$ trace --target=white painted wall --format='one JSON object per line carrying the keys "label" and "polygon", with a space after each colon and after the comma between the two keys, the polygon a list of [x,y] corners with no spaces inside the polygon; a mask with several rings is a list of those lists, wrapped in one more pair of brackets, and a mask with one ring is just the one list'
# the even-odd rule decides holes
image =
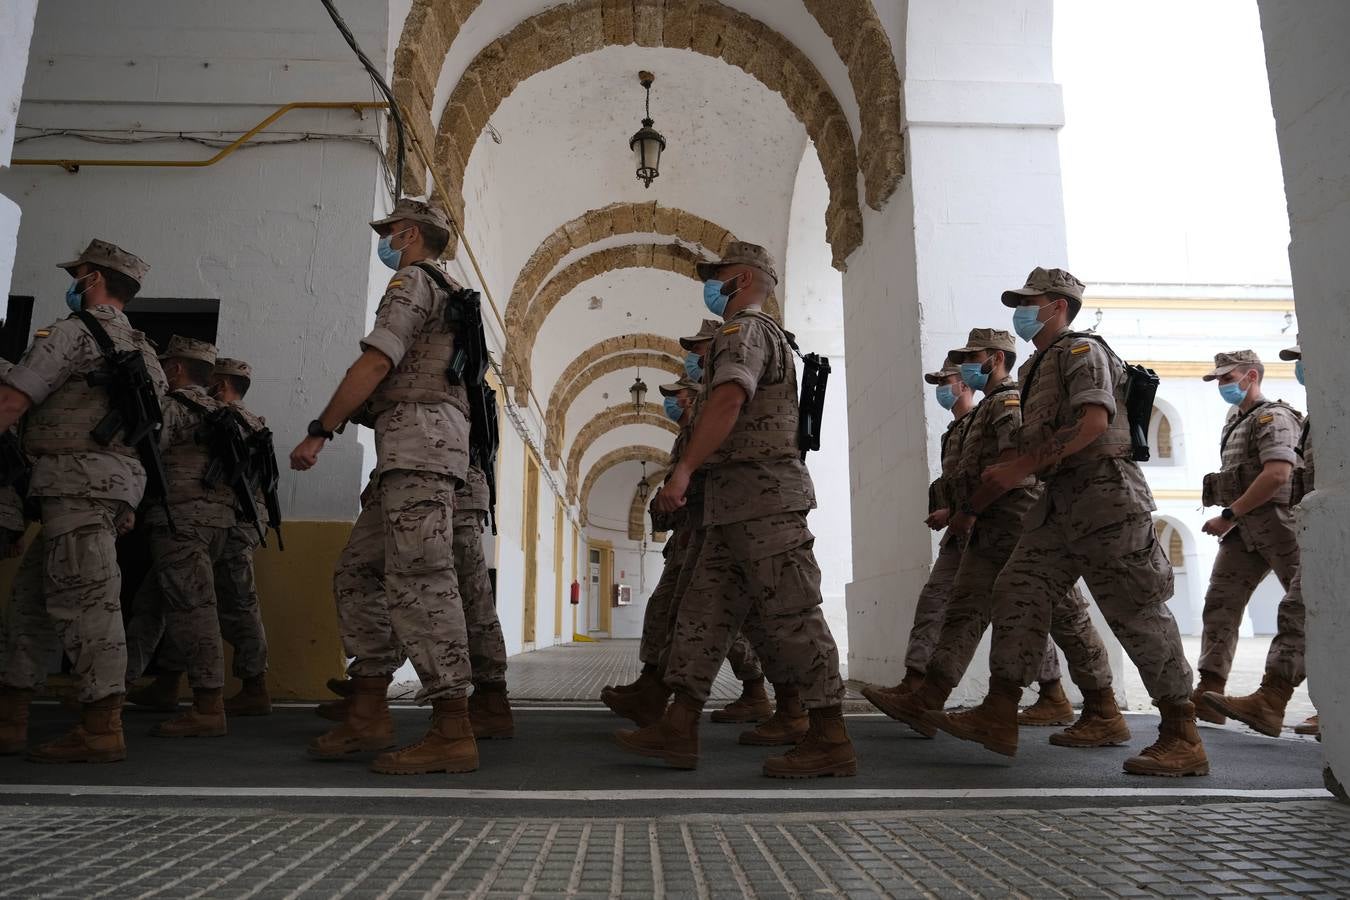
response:
{"label": "white painted wall", "polygon": [[[15,0],[0,7],[0,168],[9,164],[24,82],[38,0]],[[17,203],[0,193],[0,320],[6,313],[13,265],[16,252],[21,211]]]}
{"label": "white painted wall", "polygon": [[1350,165],[1344,138],[1350,131],[1350,55],[1344,51],[1350,40],[1350,5],[1334,0],[1259,0],[1261,24],[1291,227],[1290,262],[1302,327],[1306,363],[1315,389],[1309,397],[1316,434],[1317,491],[1302,503],[1303,591],[1308,610],[1309,688],[1321,714],[1323,746],[1329,768],[1343,783],[1350,774],[1350,691],[1345,648],[1350,642],[1350,609],[1344,602],[1344,587],[1350,580],[1350,499],[1345,474],[1350,455],[1346,448],[1346,397],[1350,395],[1350,361],[1344,353],[1350,333]]}

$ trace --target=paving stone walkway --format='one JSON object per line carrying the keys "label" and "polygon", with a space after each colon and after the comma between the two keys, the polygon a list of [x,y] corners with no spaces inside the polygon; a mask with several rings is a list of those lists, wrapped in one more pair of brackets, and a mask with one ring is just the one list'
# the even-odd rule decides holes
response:
{"label": "paving stone walkway", "polygon": [[84,808],[0,809],[0,896],[53,897],[523,897],[757,898],[762,897],[947,897],[1344,896],[1350,877],[1350,808],[1331,800],[1261,804],[841,815],[591,819],[445,817],[289,814],[265,811],[96,809]]}

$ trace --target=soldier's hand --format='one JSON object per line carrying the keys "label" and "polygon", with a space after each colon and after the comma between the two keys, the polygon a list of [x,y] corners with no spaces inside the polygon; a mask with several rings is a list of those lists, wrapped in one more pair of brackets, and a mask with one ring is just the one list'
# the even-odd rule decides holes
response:
{"label": "soldier's hand", "polygon": [[316,465],[319,454],[326,441],[323,437],[305,437],[290,454],[290,468],[297,471],[305,471]]}
{"label": "soldier's hand", "polygon": [[984,470],[981,476],[982,483],[997,487],[1004,492],[1011,490],[1028,476],[1016,460],[1002,463],[995,463]]}
{"label": "soldier's hand", "polygon": [[678,467],[672,472],[653,503],[658,511],[664,513],[672,513],[684,507],[686,503],[686,494],[690,477]]}
{"label": "soldier's hand", "polygon": [[134,529],[136,521],[135,510],[130,510],[118,516],[115,522],[116,531],[119,537],[127,535]]}
{"label": "soldier's hand", "polygon": [[1204,523],[1202,530],[1204,533],[1218,537],[1222,537],[1228,533],[1236,523],[1235,521],[1226,519],[1221,516],[1215,516]]}
{"label": "soldier's hand", "polygon": [[940,531],[948,526],[950,518],[950,509],[943,508],[933,512],[925,519],[925,523],[931,530]]}
{"label": "soldier's hand", "polygon": [[970,534],[977,520],[974,514],[963,512],[958,512],[950,521],[948,527],[951,532],[964,537]]}

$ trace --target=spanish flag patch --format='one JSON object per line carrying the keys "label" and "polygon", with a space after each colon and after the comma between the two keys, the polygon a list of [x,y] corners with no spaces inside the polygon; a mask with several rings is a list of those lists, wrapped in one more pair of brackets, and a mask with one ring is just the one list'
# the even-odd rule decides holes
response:
{"label": "spanish flag patch", "polygon": [[1073,355],[1077,355],[1091,351],[1091,343],[1082,343],[1071,348],[1070,353]]}
{"label": "spanish flag patch", "polygon": [[1265,414],[1258,418],[1258,423],[1263,425],[1272,422],[1274,418],[1274,414]]}
{"label": "spanish flag patch", "polygon": [[742,325],[738,323],[725,327],[721,332],[721,334],[726,335],[735,334],[741,330]]}
{"label": "spanish flag patch", "polygon": [[46,329],[40,329],[35,332],[35,338],[44,338],[50,335],[50,330]]}
{"label": "spanish flag patch", "polygon": [[1020,407],[1020,397],[1012,397],[1004,400],[1002,404],[1006,407]]}
{"label": "spanish flag patch", "polygon": [[392,290],[399,287],[403,286],[403,280],[400,278],[395,278],[390,281],[387,286],[386,290]]}

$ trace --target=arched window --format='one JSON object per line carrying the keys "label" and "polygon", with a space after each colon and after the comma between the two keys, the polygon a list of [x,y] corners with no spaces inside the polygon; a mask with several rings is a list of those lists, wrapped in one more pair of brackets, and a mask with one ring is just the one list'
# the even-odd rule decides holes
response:
{"label": "arched window", "polygon": [[1156,465],[1171,466],[1180,464],[1179,440],[1180,434],[1174,434],[1175,411],[1170,413],[1156,404],[1152,412],[1149,429],[1149,443],[1151,450],[1150,463]]}
{"label": "arched window", "polygon": [[1159,540],[1166,552],[1174,571],[1184,571],[1185,559],[1185,549],[1184,540],[1181,532],[1164,519],[1157,519],[1155,523],[1155,530]]}

